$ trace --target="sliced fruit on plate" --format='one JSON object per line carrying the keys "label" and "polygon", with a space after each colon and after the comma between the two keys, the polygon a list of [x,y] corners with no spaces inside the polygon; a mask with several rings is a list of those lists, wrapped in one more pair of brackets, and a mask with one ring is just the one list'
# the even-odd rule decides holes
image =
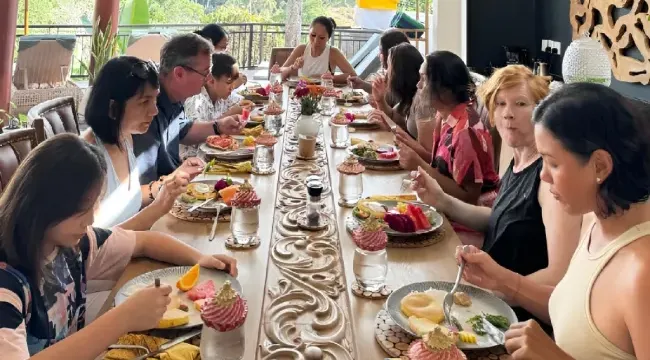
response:
{"label": "sliced fruit on plate", "polygon": [[208,300],[206,299],[200,299],[193,302],[194,306],[197,311],[201,311],[202,307],[205,303]]}
{"label": "sliced fruit on plate", "polygon": [[476,344],[477,342],[477,338],[475,334],[465,331],[461,331],[458,333],[459,339],[460,341],[466,343],[472,344]]}
{"label": "sliced fruit on plate", "polygon": [[229,186],[233,185],[233,182],[229,175],[225,178],[220,179],[215,183],[214,188],[214,190],[218,192],[223,189],[224,189]]}
{"label": "sliced fruit on plate", "polygon": [[194,301],[207,298],[207,297],[212,296],[215,292],[215,286],[213,280],[207,280],[202,283],[196,286],[191,290],[186,293],[187,297],[191,300]]}
{"label": "sliced fruit on plate", "polygon": [[445,329],[438,324],[428,319],[418,317],[414,316],[410,316],[408,319],[409,325],[412,331],[416,333],[416,335],[421,336],[425,334],[435,330],[437,328],[441,328],[447,332],[450,332],[446,329]]}
{"label": "sliced fruit on plate", "polygon": [[413,316],[426,319],[438,324],[445,319],[444,313],[442,307],[434,297],[434,296],[425,292],[413,292],[403,298],[400,302],[400,309],[405,315],[409,317]]}
{"label": "sliced fruit on plate", "polygon": [[384,216],[384,221],[388,224],[389,228],[393,230],[398,232],[409,233],[416,231],[416,227],[414,221],[409,216],[405,214],[401,214],[397,212],[391,211]]}
{"label": "sliced fruit on plate", "polygon": [[213,136],[208,136],[206,140],[206,144],[210,147],[215,148],[221,150],[235,150],[239,148],[239,144],[236,139],[229,135],[211,135]]}
{"label": "sliced fruit on plate", "polygon": [[183,311],[179,309],[175,308],[176,309],[171,309],[166,311],[163,315],[162,319],[158,322],[158,328],[162,329],[180,326],[185,325],[189,323],[189,316],[188,312]]}
{"label": "sliced fruit on plate", "polygon": [[200,265],[195,265],[178,280],[176,284],[177,288],[182,291],[189,291],[197,284],[200,272]]}
{"label": "sliced fruit on plate", "polygon": [[428,219],[420,207],[412,204],[407,204],[407,209],[406,213],[413,221],[417,230],[423,230],[430,229],[431,225]]}
{"label": "sliced fruit on plate", "polygon": [[397,158],[398,153],[395,151],[386,152],[380,153],[378,150],[378,158],[380,159],[389,160]]}
{"label": "sliced fruit on plate", "polygon": [[223,200],[226,204],[226,205],[230,205],[231,202],[235,194],[239,188],[239,185],[231,185],[219,191],[219,194]]}
{"label": "sliced fruit on plate", "polygon": [[360,211],[378,219],[383,219],[387,211],[387,207],[379,202],[369,201],[360,201],[357,206]]}

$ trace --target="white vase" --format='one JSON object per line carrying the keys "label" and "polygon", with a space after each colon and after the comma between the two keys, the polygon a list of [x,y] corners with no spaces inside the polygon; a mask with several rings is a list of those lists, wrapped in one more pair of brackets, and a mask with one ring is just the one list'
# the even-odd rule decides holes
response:
{"label": "white vase", "polygon": [[295,134],[298,135],[308,136],[315,137],[318,135],[322,121],[321,123],[320,114],[315,114],[313,115],[300,115],[295,127]]}

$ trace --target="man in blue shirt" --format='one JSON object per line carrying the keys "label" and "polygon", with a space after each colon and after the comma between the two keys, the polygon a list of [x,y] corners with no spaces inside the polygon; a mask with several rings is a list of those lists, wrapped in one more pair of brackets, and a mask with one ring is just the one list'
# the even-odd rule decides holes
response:
{"label": "man in blue shirt", "polygon": [[199,158],[189,158],[182,163],[179,153],[179,144],[192,145],[202,143],[209,135],[222,134],[238,134],[244,125],[237,117],[227,117],[206,122],[190,122],[185,115],[183,105],[186,99],[199,93],[211,73],[211,55],[214,49],[211,43],[198,35],[190,33],[176,36],[169,40],[161,49],[160,76],[160,93],[157,99],[158,112],[145,135],[133,135],[134,149],[137,160],[144,195],[153,201],[163,183],[162,177],[178,171],[185,171],[192,178],[199,174],[205,165]]}

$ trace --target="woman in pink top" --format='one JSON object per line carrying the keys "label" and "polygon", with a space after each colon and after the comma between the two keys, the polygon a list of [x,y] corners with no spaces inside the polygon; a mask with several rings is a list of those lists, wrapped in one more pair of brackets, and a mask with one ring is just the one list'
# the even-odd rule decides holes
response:
{"label": "woman in pink top", "polygon": [[170,300],[171,286],[145,288],[133,294],[128,300],[91,322],[86,321],[90,290],[98,282],[115,282],[133,257],[147,257],[164,262],[182,265],[195,265],[226,270],[235,276],[237,272],[235,260],[224,255],[204,255],[193,248],[165,234],[151,231],[129,231],[118,228],[111,230],[92,227],[94,210],[98,205],[107,170],[107,164],[98,148],[71,134],[61,134],[45,141],[29,153],[0,197],[0,352],[2,360],[47,359],[66,359],[93,360],[125,333],[153,329],[162,317]]}
{"label": "woman in pink top", "polygon": [[[433,135],[433,148],[431,153],[404,132],[397,130],[396,137],[400,151],[400,165],[407,170],[415,170],[420,166],[437,180],[446,193],[467,203],[490,206],[495,199],[499,181],[494,165],[494,154],[491,136],[475,108],[474,87],[469,71],[463,61],[456,55],[447,51],[437,51],[428,55],[421,67],[418,88],[430,95],[432,106],[437,109],[436,126]],[[427,136],[425,133],[418,136]]]}

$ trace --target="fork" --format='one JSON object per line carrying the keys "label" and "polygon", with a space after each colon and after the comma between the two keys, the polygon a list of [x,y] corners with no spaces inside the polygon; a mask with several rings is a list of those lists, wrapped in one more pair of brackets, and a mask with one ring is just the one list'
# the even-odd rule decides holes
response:
{"label": "fork", "polygon": [[[450,327],[455,327],[452,320],[451,313],[451,309],[454,303],[453,300],[453,296],[456,292],[460,282],[465,266],[465,262],[461,256],[460,261],[459,271],[458,271],[454,285],[450,292],[445,295],[443,302],[443,309],[445,317],[445,320]],[[468,246],[464,245],[461,250],[463,253],[467,253]]]}

